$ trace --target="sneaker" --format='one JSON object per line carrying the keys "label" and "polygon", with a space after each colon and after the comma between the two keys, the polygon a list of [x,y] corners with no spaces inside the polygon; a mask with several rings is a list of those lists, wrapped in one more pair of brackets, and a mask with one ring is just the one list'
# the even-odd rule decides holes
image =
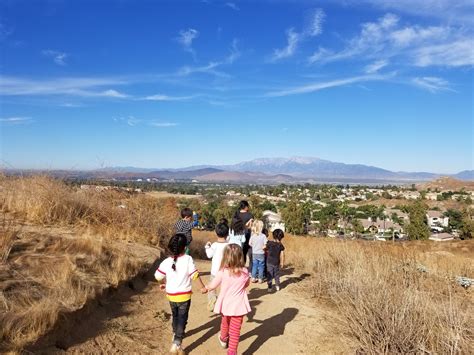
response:
{"label": "sneaker", "polygon": [[228,343],[227,341],[223,341],[220,336],[220,334],[218,334],[218,340],[220,345],[223,349],[227,349],[228,347]]}
{"label": "sneaker", "polygon": [[214,310],[215,305],[217,300],[217,296],[215,296],[211,298],[208,302],[208,310],[211,312],[215,311]]}
{"label": "sneaker", "polygon": [[276,287],[276,291],[280,291],[280,286],[276,286],[275,289]]}
{"label": "sneaker", "polygon": [[263,279],[259,279],[258,282],[260,284],[264,283],[263,282]]}
{"label": "sneaker", "polygon": [[178,349],[179,351],[180,346],[176,345],[178,344],[173,343],[169,351],[172,354],[178,354]]}
{"label": "sneaker", "polygon": [[255,278],[251,278],[251,282],[254,283],[258,282],[257,281],[257,279]]}

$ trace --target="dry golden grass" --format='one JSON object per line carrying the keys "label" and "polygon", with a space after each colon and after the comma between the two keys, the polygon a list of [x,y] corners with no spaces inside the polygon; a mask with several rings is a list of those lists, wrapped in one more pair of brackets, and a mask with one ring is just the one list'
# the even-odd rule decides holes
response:
{"label": "dry golden grass", "polygon": [[[312,275],[299,285],[298,289],[305,297],[314,300],[315,306],[322,303],[332,306],[335,311],[334,321],[347,339],[358,344],[360,353],[380,354],[397,353],[413,353],[466,354],[473,349],[474,300],[473,291],[464,289],[455,282],[456,275],[474,278],[474,241],[462,241],[449,243],[421,242],[396,243],[386,242],[345,241],[323,238],[302,237],[287,235],[283,241],[286,249],[286,261],[298,271]],[[203,245],[208,240],[215,240],[214,232],[194,232],[193,250],[195,255],[202,256]]]}
{"label": "dry golden grass", "polygon": [[385,353],[468,353],[473,346],[473,316],[474,306],[472,290],[465,290],[455,282],[456,275],[474,278],[473,242],[448,243],[441,251],[442,246],[431,242],[398,244],[370,242],[344,241],[298,237],[290,237],[284,240],[288,259],[295,267],[313,275],[305,285],[304,291],[316,300],[323,300],[336,307],[342,320],[341,324],[347,336],[357,341],[361,352],[374,354]]}
{"label": "dry golden grass", "polygon": [[[0,177],[0,210],[3,222],[0,226],[0,351],[17,351],[36,340],[51,329],[61,315],[83,307],[88,300],[95,297],[107,287],[116,287],[119,283],[136,275],[147,263],[151,264],[150,257],[142,258],[139,246],[132,250],[132,245],[122,241],[137,241],[143,244],[160,244],[161,237],[170,235],[177,217],[177,206],[174,200],[158,200],[141,195],[129,195],[114,191],[108,192],[83,191],[69,187],[59,181],[46,177],[12,178]],[[157,250],[151,257],[159,255]]]}
{"label": "dry golden grass", "polygon": [[35,176],[23,178],[14,178],[0,177],[0,211],[7,213],[12,213],[18,218],[22,218],[34,223],[44,225],[64,225],[90,228],[94,232],[117,239],[124,239],[156,244],[159,240],[156,236],[169,235],[173,232],[173,224],[179,216],[175,199],[156,199],[141,194],[137,195],[131,195],[125,192],[111,191],[99,192],[68,187],[62,182],[46,176]]}

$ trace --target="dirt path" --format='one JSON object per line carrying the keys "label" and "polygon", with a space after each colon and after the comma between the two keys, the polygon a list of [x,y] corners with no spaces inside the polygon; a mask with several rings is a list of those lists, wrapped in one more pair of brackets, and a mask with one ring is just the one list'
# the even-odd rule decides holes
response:
{"label": "dirt path", "polygon": [[[56,342],[53,346],[42,348],[40,352],[59,353],[167,353],[171,342],[170,310],[164,294],[159,291],[156,283],[141,281],[134,283],[132,288],[125,287],[106,302],[102,302],[89,316],[78,320],[73,326],[74,331]],[[282,291],[269,294],[265,284],[252,284],[249,289],[249,299],[253,311],[243,325],[238,353],[249,354],[342,353],[341,347],[337,338],[328,328],[331,322],[327,312],[314,307],[310,307],[307,301],[297,296],[292,290],[306,275],[294,274],[290,268],[282,278]],[[201,295],[196,288],[193,296],[186,338],[184,344],[188,353],[197,354],[224,354],[217,341],[220,323],[220,317],[207,310],[207,295]],[[198,260],[197,264],[206,283],[209,276],[210,262]]]}

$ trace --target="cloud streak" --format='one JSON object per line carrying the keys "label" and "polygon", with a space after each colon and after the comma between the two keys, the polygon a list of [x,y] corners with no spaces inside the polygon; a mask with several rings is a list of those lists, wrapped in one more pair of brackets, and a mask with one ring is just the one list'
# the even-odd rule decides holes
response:
{"label": "cloud streak", "polygon": [[196,95],[186,96],[172,96],[161,94],[157,94],[155,95],[147,96],[143,98],[143,100],[156,101],[181,101],[190,100],[196,97]]}
{"label": "cloud streak", "polygon": [[1,125],[17,125],[28,124],[33,122],[33,119],[30,117],[7,117],[5,118],[0,118],[0,121]]}
{"label": "cloud streak", "polygon": [[310,93],[330,88],[350,85],[351,84],[372,81],[379,81],[389,79],[394,75],[381,75],[375,74],[373,75],[367,75],[357,76],[340,79],[333,80],[322,82],[317,82],[294,87],[278,91],[274,91],[266,93],[264,97],[280,97],[287,96]]}
{"label": "cloud streak", "polygon": [[0,95],[7,96],[23,96],[60,95],[86,97],[128,98],[130,96],[113,89],[107,89],[103,87],[129,84],[125,80],[112,78],[91,78],[87,77],[65,78],[61,78],[41,80],[36,80],[4,76],[0,76]]}
{"label": "cloud streak", "polygon": [[293,27],[286,30],[287,44],[285,47],[278,49],[274,49],[272,54],[270,58],[270,62],[276,62],[286,58],[292,57],[295,53],[300,43],[309,38],[318,36],[323,32],[322,28],[324,20],[326,15],[322,9],[318,8],[310,11],[307,22],[304,29],[300,32],[295,31]]}
{"label": "cloud streak", "polygon": [[235,11],[240,11],[240,9],[235,3],[231,2],[227,2],[226,4],[225,2],[225,6]]}
{"label": "cloud streak", "polygon": [[210,62],[206,65],[200,66],[185,66],[179,69],[177,73],[178,76],[188,76],[197,73],[213,75],[217,77],[225,78],[229,78],[232,76],[216,68],[226,65],[231,65],[242,55],[238,48],[238,42],[235,38],[232,42],[230,49],[230,53],[227,57],[220,61],[214,61]]}
{"label": "cloud streak", "polygon": [[47,50],[43,50],[42,53],[45,56],[52,58],[55,64],[62,66],[66,66],[66,59],[69,55],[67,53],[49,49]]}
{"label": "cloud streak", "polygon": [[[410,66],[437,66],[456,67],[474,65],[474,41],[464,29],[445,26],[427,26],[411,25],[401,26],[400,19],[397,15],[388,13],[376,21],[363,23],[359,34],[348,40],[344,48],[338,51],[320,47],[308,58],[308,62],[322,64],[349,59],[362,59],[388,63],[391,58],[400,57],[402,64]],[[366,69],[371,70],[368,65]]]}
{"label": "cloud streak", "polygon": [[157,128],[169,128],[174,127],[179,125],[178,123],[174,122],[165,121],[157,120],[146,120],[137,118],[134,116],[128,116],[126,117],[118,117],[113,119],[113,121],[118,122],[124,123],[129,126],[132,127],[139,126],[137,125],[142,125],[149,126]]}
{"label": "cloud streak", "polygon": [[190,28],[189,29],[180,31],[177,40],[182,46],[184,50],[192,54],[195,59],[196,52],[195,51],[192,46],[194,40],[199,37],[199,33],[196,29]]}
{"label": "cloud streak", "polygon": [[429,91],[429,92],[434,93],[441,91],[449,91],[456,92],[450,86],[449,82],[441,78],[437,77],[417,77],[412,79],[412,83],[416,86]]}

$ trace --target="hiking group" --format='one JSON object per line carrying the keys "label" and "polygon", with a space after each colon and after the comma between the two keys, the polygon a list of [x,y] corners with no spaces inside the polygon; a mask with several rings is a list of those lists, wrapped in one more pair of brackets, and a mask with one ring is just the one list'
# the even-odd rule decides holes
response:
{"label": "hiking group", "polygon": [[221,315],[221,325],[217,340],[223,349],[227,349],[227,355],[236,355],[244,316],[251,311],[247,290],[251,282],[263,283],[266,277],[269,292],[272,292],[274,280],[276,292],[280,290],[280,270],[284,264],[284,247],[281,241],[285,235],[281,229],[275,229],[272,233],[273,240],[268,240],[268,233],[261,220],[254,220],[247,201],[241,201],[238,209],[232,218],[230,227],[226,219],[222,219],[215,227],[216,241],[212,243],[208,241],[205,246],[205,251],[208,258],[212,259],[209,279],[207,285],[202,280],[191,256],[189,246],[192,241],[192,212],[188,207],[181,211],[181,219],[175,224],[176,234],[172,236],[168,244],[169,256],[159,266],[155,273],[155,277],[160,283],[160,288],[166,292],[171,307],[173,336],[170,354],[185,354],[183,341],[191,303],[192,280],[197,280],[203,294],[208,293],[208,307],[210,311]]}

